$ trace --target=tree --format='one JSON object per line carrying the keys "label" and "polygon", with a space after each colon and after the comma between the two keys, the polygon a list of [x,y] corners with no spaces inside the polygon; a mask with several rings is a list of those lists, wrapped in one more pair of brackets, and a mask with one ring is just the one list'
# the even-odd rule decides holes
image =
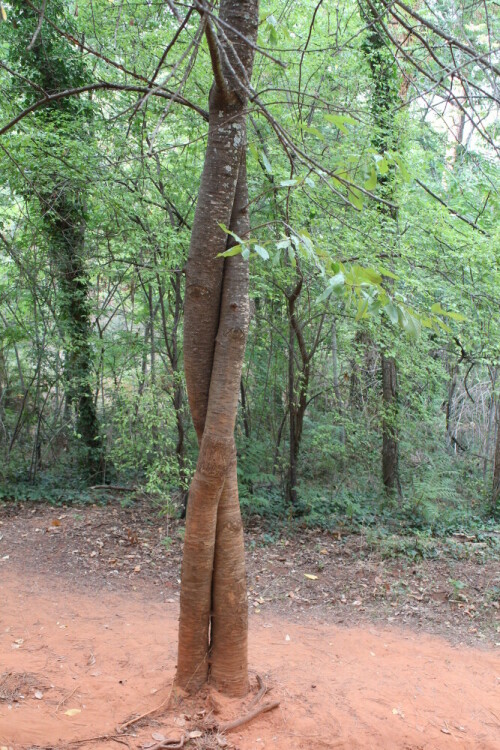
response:
{"label": "tree", "polygon": [[[397,68],[393,53],[377,20],[384,9],[375,3],[366,8],[362,8],[362,13],[369,25],[367,33],[362,46],[367,58],[370,68],[373,86],[371,104],[373,123],[372,145],[382,158],[396,146],[395,126],[394,121],[399,100]],[[398,379],[397,366],[395,357],[383,350],[381,356],[382,394],[383,411],[382,420],[382,476],[384,485],[388,493],[400,495],[398,429]],[[382,233],[387,239],[389,246],[394,245],[397,228],[395,211],[390,212],[385,204],[381,203],[378,206],[382,227]],[[388,169],[386,174],[379,177],[379,187],[381,195],[388,200],[393,201],[395,192],[395,166]]]}
{"label": "tree", "polygon": [[[80,137],[82,143],[90,137],[92,115],[91,104],[68,98],[51,105],[37,117],[45,136],[42,148],[35,147],[30,155],[37,175],[38,188],[37,192],[51,263],[58,287],[59,320],[64,340],[64,369],[66,388],[66,410],[76,412],[75,430],[81,446],[80,458],[83,469],[93,479],[99,479],[104,469],[101,438],[92,384],[93,376],[89,290],[85,257],[86,195],[84,181],[62,169],[59,163],[66,161],[71,152],[75,156],[74,138]],[[80,54],[58,35],[50,25],[42,25],[43,16],[34,11],[32,4],[23,0],[14,0],[12,22],[16,25],[15,36],[11,49],[11,57],[39,89],[49,94],[81,85],[87,78],[87,71]],[[15,84],[27,104],[33,101],[33,86],[16,79]],[[64,16],[64,6],[58,1],[51,3],[49,10],[52,18],[59,22]],[[65,150],[60,148],[64,139],[68,144]],[[51,157],[52,149],[56,158]]]}
{"label": "tree", "polygon": [[248,202],[246,171],[246,105],[252,69],[258,22],[258,0],[221,0],[217,36],[211,14],[204,8],[205,31],[212,61],[214,80],[209,99],[209,131],[204,165],[192,230],[186,274],[184,333],[184,361],[189,404],[200,448],[196,469],[189,492],[182,570],[177,682],[183,689],[196,690],[211,677],[220,689],[230,694],[244,695],[248,688],[247,659],[247,604],[242,525],[238,499],[234,431],[249,316],[247,260],[240,254],[232,255],[232,247],[249,233]]}

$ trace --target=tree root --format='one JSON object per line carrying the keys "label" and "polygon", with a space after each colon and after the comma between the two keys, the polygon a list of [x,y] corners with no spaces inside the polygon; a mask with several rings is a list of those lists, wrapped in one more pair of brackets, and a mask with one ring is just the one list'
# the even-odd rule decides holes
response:
{"label": "tree root", "polygon": [[[261,714],[272,710],[276,708],[280,705],[280,701],[274,701],[266,703],[260,706],[257,705],[261,700],[267,691],[267,687],[260,676],[257,674],[257,681],[259,688],[257,693],[249,704],[249,711],[241,717],[225,723],[218,723],[206,728],[206,732],[218,732],[222,734],[230,732],[248,723]],[[170,739],[166,739],[152,746],[149,750],[181,750],[191,738],[188,734],[183,734],[179,740]],[[168,697],[157,707],[123,724],[119,728],[121,731],[147,717],[155,713],[162,708],[169,702],[172,695],[172,690]]]}

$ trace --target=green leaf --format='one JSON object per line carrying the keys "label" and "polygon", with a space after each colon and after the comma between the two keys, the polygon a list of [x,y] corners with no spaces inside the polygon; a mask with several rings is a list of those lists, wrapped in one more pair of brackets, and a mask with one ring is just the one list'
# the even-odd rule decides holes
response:
{"label": "green leaf", "polygon": [[375,154],[374,157],[378,171],[383,176],[388,174],[389,168],[388,162],[386,158],[385,158],[379,154]]}
{"label": "green leaf", "polygon": [[331,289],[336,291],[341,288],[345,285],[345,275],[341,272],[337,272],[329,281],[329,285]]}
{"label": "green leaf", "polygon": [[269,255],[268,251],[262,246],[258,244],[257,243],[254,247],[254,251],[264,260],[268,260],[270,256]]}
{"label": "green leaf", "polygon": [[354,187],[349,187],[348,192],[348,198],[351,204],[355,207],[360,210],[363,208],[364,198],[363,194],[358,190]]}
{"label": "green leaf", "polygon": [[220,253],[215,257],[232,257],[237,255],[243,252],[244,246],[241,244],[237,244],[234,246],[222,253]]}
{"label": "green leaf", "polygon": [[448,333],[451,333],[451,328],[446,324],[438,317],[434,317],[434,322],[443,330]]}
{"label": "green leaf", "polygon": [[375,169],[372,169],[369,177],[364,184],[364,188],[371,191],[375,189],[377,185],[377,173]]}
{"label": "green leaf", "polygon": [[400,155],[395,153],[390,154],[396,163],[401,173],[402,178],[406,183],[411,182],[412,177]]}
{"label": "green leaf", "polygon": [[239,244],[243,245],[245,244],[241,238],[235,233],[229,229],[222,223],[219,222],[218,224],[221,229],[227,234],[233,237]]}
{"label": "green leaf", "polygon": [[431,306],[431,312],[437,315],[442,315],[458,321],[465,321],[466,317],[459,313],[444,310],[438,301]]}
{"label": "green leaf", "polygon": [[390,320],[394,325],[398,325],[399,321],[398,308],[394,303],[390,302],[382,309],[386,313]]}
{"label": "green leaf", "polygon": [[382,276],[374,269],[361,266],[356,264],[352,266],[351,270],[353,275],[353,279],[355,284],[367,283],[378,286],[382,281]]}
{"label": "green leaf", "polygon": [[393,273],[393,272],[387,269],[383,266],[379,265],[378,268],[379,272],[382,276],[391,278],[397,280],[399,277]]}
{"label": "green leaf", "polygon": [[419,320],[417,318],[406,311],[401,310],[401,325],[404,330],[410,339],[414,340],[417,339],[420,334],[420,330],[421,328]]}
{"label": "green leaf", "polygon": [[325,120],[334,124],[341,131],[346,134],[349,132],[346,126],[347,124],[354,125],[358,124],[356,120],[352,117],[348,115],[339,115],[325,114]]}
{"label": "green leaf", "polygon": [[355,320],[358,321],[365,317],[366,317],[368,309],[369,303],[367,299],[361,298],[358,302],[357,312],[356,315]]}
{"label": "green leaf", "polygon": [[290,239],[286,238],[281,240],[276,243],[276,247],[278,250],[283,249],[290,247]]}
{"label": "green leaf", "polygon": [[273,171],[272,166],[268,158],[264,152],[261,152],[261,159],[267,172],[270,174],[273,174]]}
{"label": "green leaf", "polygon": [[289,180],[284,180],[280,182],[280,187],[289,187],[294,186],[300,181],[297,179],[287,179]]}
{"label": "green leaf", "polygon": [[323,141],[326,140],[324,136],[316,127],[307,125],[301,125],[301,130],[304,132],[310,133],[318,138]]}
{"label": "green leaf", "polygon": [[325,290],[316,300],[317,303],[321,303],[327,299],[331,296],[333,292],[333,288],[329,286],[325,289]]}

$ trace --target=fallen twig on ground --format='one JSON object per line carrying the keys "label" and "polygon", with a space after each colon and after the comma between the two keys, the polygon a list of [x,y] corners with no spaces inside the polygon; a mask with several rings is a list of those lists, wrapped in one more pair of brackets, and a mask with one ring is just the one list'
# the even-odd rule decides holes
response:
{"label": "fallen twig on ground", "polygon": [[118,731],[122,731],[143,719],[148,717],[152,715],[167,705],[170,701],[172,694],[172,688],[169,694],[165,700],[156,707],[135,718],[132,719],[125,723],[118,726]]}
{"label": "fallen twig on ground", "polygon": [[60,702],[58,703],[54,712],[54,714],[56,714],[66,701],[74,695],[78,689],[78,684],[72,691],[62,698]]}
{"label": "fallen twig on ground", "polygon": [[280,701],[273,701],[256,708],[239,718],[232,721],[221,724],[218,726],[218,730],[222,733],[227,733],[251,721],[262,713],[272,710],[280,705]]}
{"label": "fallen twig on ground", "polygon": [[132,736],[130,735],[115,735],[105,734],[77,740],[68,741],[68,745],[79,745],[93,742],[102,741],[114,741],[125,745],[129,748],[129,744],[122,738],[125,736]]}
{"label": "fallen twig on ground", "polygon": [[258,704],[267,691],[267,687],[264,683],[262,679],[259,675],[256,675],[257,683],[259,688],[258,693],[254,697],[250,703],[248,707],[249,709]]}
{"label": "fallen twig on ground", "polygon": [[189,740],[189,736],[185,734],[178,740],[170,740],[166,739],[152,746],[149,750],[163,750],[161,749],[170,750],[179,750],[184,747],[187,740]]}

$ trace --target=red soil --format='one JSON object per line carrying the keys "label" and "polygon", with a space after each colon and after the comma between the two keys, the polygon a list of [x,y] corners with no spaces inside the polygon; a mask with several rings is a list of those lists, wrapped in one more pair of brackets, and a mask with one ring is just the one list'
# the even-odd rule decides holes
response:
{"label": "red soil", "polygon": [[[271,613],[251,617],[250,662],[254,673],[260,673],[270,690],[268,699],[280,699],[280,707],[227,736],[228,746],[245,750],[267,748],[279,750],[321,748],[408,750],[458,748],[492,750],[500,748],[500,659],[493,651],[452,646],[444,640],[403,630],[364,627],[351,629],[315,623],[295,625]],[[105,589],[82,593],[69,579],[23,574],[22,569],[4,566],[1,571],[0,610],[0,748],[61,748],[71,741],[116,733],[116,726],[160,704],[167,696],[174,674],[176,655],[177,602],[161,604],[148,588],[142,596],[130,590],[111,593]],[[142,748],[155,741],[153,734],[175,739],[196,727],[193,705],[183,704],[130,727],[126,736],[72,745],[85,749],[118,747],[117,740],[131,748]],[[244,711],[244,706],[213,694],[204,700],[204,707],[226,721]],[[191,739],[186,748],[218,748],[216,737]]]}

